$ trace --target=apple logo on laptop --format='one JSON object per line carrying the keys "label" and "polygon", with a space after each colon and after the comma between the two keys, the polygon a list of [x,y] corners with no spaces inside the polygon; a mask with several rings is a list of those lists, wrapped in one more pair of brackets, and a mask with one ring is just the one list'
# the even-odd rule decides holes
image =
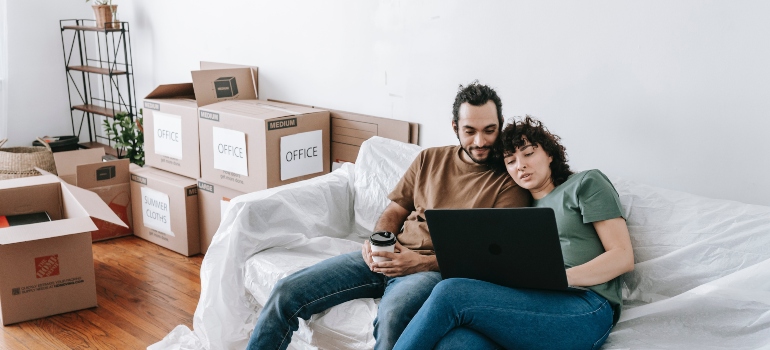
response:
{"label": "apple logo on laptop", "polygon": [[502,248],[497,244],[493,243],[489,245],[489,252],[493,255],[500,255],[502,251]]}

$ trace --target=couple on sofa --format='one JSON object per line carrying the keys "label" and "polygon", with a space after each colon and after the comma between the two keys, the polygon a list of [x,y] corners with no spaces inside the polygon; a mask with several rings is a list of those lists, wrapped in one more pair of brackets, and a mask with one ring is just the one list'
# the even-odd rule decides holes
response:
{"label": "couple on sofa", "polygon": [[[502,103],[494,90],[475,82],[460,88],[454,102],[452,126],[461,145],[425,149],[419,154],[388,197],[391,202],[377,221],[375,231],[399,232],[395,253],[371,251],[367,241],[362,250],[334,257],[297,272],[278,281],[260,315],[247,349],[286,349],[298,327],[298,318],[306,319],[333,306],[358,298],[381,298],[374,325],[375,349],[397,349],[600,348],[618,319],[622,302],[620,275],[633,269],[634,259],[629,235],[617,193],[605,175],[597,170],[574,173],[569,169],[564,146],[540,122],[528,116],[503,128]],[[569,285],[588,287],[588,291],[578,293],[509,288],[471,279],[441,279],[424,215],[426,208],[475,208],[530,206],[554,208]],[[374,262],[372,256],[385,257],[390,261]],[[477,223],[482,231],[485,223]]]}

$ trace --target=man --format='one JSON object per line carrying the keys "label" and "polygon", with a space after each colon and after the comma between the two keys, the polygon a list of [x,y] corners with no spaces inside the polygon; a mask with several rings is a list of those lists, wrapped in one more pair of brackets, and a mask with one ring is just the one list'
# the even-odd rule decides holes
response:
{"label": "man", "polygon": [[[247,349],[257,350],[286,349],[294,331],[298,329],[298,318],[308,319],[314,314],[347,301],[359,298],[381,298],[374,325],[375,349],[391,349],[402,332],[441,278],[424,214],[425,209],[438,208],[466,208],[519,207],[529,205],[530,195],[516,185],[504,170],[497,146],[500,132],[503,122],[501,101],[493,89],[475,82],[465,87],[460,87],[453,106],[452,126],[460,142],[459,146],[429,148],[421,152],[388,197],[391,201],[375,225],[375,231],[387,231],[397,233],[396,252],[372,252],[367,241],[360,252],[354,252],[331,258],[286,277],[277,283],[260,315]],[[373,262],[372,255],[392,259],[384,262]]]}

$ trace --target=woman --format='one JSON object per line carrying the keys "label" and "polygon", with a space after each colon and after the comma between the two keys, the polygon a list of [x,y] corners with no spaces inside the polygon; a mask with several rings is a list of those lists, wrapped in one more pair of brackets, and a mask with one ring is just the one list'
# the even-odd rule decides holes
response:
{"label": "woman", "polygon": [[618,318],[622,301],[620,275],[633,269],[633,254],[629,235],[617,193],[607,177],[596,169],[573,174],[567,163],[565,148],[559,143],[560,138],[547,130],[539,121],[528,116],[507,126],[502,133],[504,160],[507,171],[517,184],[531,192],[534,207],[551,207],[555,213],[569,285],[588,287],[588,291],[578,293],[502,287],[491,283],[468,279],[448,279],[439,283],[398,340],[395,349],[492,349],[501,348],[524,349],[596,349],[601,347]]}

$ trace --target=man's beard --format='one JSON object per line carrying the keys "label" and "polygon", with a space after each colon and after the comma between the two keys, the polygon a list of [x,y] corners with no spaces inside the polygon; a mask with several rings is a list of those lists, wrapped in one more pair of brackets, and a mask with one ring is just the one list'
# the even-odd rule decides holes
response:
{"label": "man's beard", "polygon": [[[495,168],[494,162],[498,162],[502,163],[501,157],[498,156],[497,150],[501,148],[499,144],[500,140],[498,139],[493,145],[484,147],[479,147],[473,146],[467,149],[462,145],[462,141],[460,140],[458,131],[455,129],[456,136],[461,148],[469,157],[475,164],[486,165]],[[479,160],[474,157],[471,152],[476,148],[480,148],[489,150],[487,157],[483,160]]]}
{"label": "man's beard", "polygon": [[[490,161],[493,159],[494,149],[491,147],[482,147],[472,146],[468,149],[467,149],[461,145],[462,150],[467,154],[472,161],[478,164],[483,165],[489,165]],[[487,156],[484,160],[480,160],[474,157],[472,153],[471,152],[476,149],[484,149],[488,150],[488,152]]]}

